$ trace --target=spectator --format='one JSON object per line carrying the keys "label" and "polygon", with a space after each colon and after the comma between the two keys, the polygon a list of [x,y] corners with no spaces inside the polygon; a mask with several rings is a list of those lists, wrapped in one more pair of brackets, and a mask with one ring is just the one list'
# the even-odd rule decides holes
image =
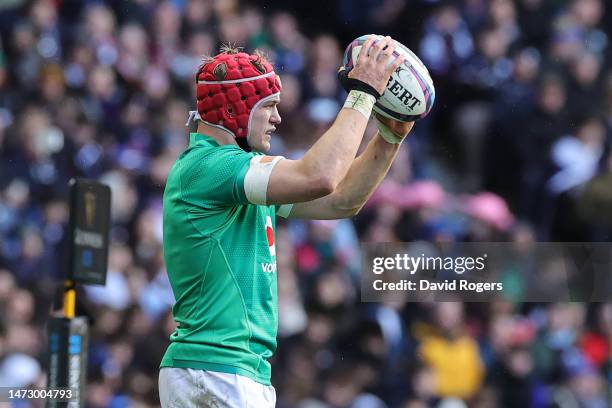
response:
{"label": "spectator", "polygon": [[442,397],[450,397],[469,398],[475,395],[481,385],[483,377],[483,367],[479,356],[478,347],[472,338],[466,333],[463,318],[463,307],[461,303],[443,302],[435,306],[434,324],[436,328],[433,333],[424,335],[421,340],[420,353],[425,363],[432,367],[433,373],[437,384],[435,395]]}

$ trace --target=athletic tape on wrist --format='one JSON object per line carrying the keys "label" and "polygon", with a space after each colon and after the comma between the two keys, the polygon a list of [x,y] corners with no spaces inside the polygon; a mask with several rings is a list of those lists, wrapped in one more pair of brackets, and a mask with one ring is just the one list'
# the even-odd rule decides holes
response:
{"label": "athletic tape on wrist", "polygon": [[389,127],[378,120],[377,119],[377,124],[379,133],[382,138],[386,141],[391,144],[399,144],[403,141],[404,137],[402,137],[394,133]]}
{"label": "athletic tape on wrist", "polygon": [[376,100],[373,96],[363,91],[351,90],[348,95],[343,107],[356,110],[362,114],[368,119],[369,119],[371,112]]}
{"label": "athletic tape on wrist", "polygon": [[340,82],[344,89],[348,92],[355,90],[365,92],[375,97],[376,101],[383,95],[376,90],[376,89],[367,83],[355,78],[351,78],[347,75],[350,71],[344,67],[340,67],[338,73],[338,77]]}

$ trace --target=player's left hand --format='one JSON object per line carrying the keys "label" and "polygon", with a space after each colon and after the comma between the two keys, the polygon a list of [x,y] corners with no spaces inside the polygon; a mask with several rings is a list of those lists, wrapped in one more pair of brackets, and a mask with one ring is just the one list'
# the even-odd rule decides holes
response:
{"label": "player's left hand", "polygon": [[414,122],[403,122],[384,117],[378,114],[375,114],[375,117],[378,123],[379,134],[380,133],[382,137],[390,143],[399,144],[411,131],[414,125]]}

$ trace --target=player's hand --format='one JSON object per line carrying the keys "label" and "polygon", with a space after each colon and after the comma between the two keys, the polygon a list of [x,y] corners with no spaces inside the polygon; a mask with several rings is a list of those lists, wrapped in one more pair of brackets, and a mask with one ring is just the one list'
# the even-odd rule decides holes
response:
{"label": "player's hand", "polygon": [[393,52],[395,51],[395,42],[388,36],[383,38],[374,43],[374,39],[371,35],[365,42],[360,50],[358,58],[352,70],[348,73],[348,77],[359,80],[371,86],[382,95],[384,92],[391,75],[400,65],[404,60],[404,56],[400,55],[394,60]]}
{"label": "player's hand", "polygon": [[384,117],[378,114],[375,114],[380,135],[387,141],[393,144],[397,144],[401,143],[406,136],[410,133],[414,125],[414,122],[404,122],[398,121]]}

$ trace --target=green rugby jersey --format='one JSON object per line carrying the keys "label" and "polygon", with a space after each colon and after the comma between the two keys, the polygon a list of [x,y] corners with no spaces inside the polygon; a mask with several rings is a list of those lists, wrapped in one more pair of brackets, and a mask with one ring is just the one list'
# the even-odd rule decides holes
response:
{"label": "green rugby jersey", "polygon": [[163,198],[163,248],[168,275],[176,300],[172,311],[179,328],[169,337],[171,342],[161,362],[161,367],[191,368],[240,374],[266,385],[270,384],[271,369],[268,360],[275,350],[278,318],[277,283],[274,237],[276,206],[254,205],[249,202],[245,193],[245,178],[251,159],[261,153],[248,153],[233,145],[220,145],[208,136],[191,133],[189,146],[177,159],[169,174]]}

